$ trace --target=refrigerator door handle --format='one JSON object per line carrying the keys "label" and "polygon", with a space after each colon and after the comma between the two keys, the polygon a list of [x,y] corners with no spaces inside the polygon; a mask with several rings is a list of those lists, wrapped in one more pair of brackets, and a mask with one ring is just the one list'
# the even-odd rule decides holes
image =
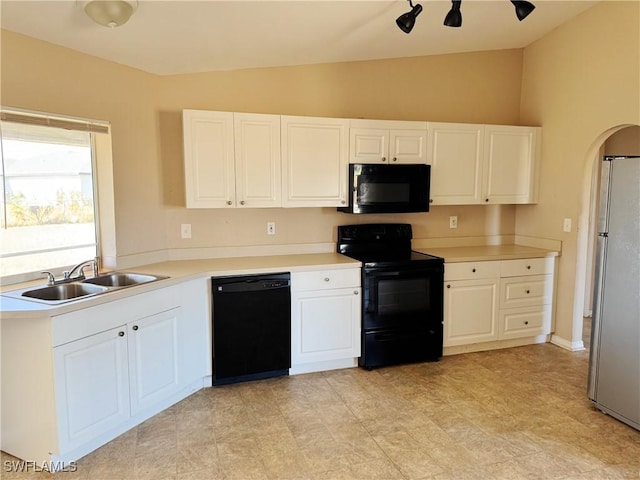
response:
{"label": "refrigerator door handle", "polygon": [[608,237],[607,232],[600,232],[597,239],[596,260],[594,283],[592,317],[589,364],[588,385],[588,398],[594,401],[596,400],[597,376],[602,315],[602,307],[603,285],[606,255],[606,249]]}

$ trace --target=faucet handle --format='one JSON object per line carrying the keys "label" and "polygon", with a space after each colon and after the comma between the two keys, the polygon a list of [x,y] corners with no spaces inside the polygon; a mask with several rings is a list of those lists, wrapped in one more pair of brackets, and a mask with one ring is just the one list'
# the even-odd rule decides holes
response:
{"label": "faucet handle", "polygon": [[49,285],[54,285],[55,283],[55,277],[52,272],[48,271],[43,271],[42,274],[47,275],[48,286]]}

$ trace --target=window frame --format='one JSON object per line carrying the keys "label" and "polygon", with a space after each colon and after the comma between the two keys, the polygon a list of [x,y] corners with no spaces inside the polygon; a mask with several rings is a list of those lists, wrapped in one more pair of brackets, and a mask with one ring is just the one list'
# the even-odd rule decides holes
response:
{"label": "window frame", "polygon": [[[0,122],[10,122],[86,131],[90,133],[92,180],[96,257],[100,260],[106,254],[103,249],[104,239],[111,247],[107,250],[112,250],[111,254],[115,258],[115,229],[112,162],[111,141],[111,126],[110,122],[22,109],[11,107],[0,106]],[[41,270],[1,276],[0,285],[10,285],[27,282],[38,279],[44,279]],[[74,265],[66,265],[48,270],[58,277],[66,270],[70,269]],[[106,212],[107,218],[104,226],[102,216]]]}

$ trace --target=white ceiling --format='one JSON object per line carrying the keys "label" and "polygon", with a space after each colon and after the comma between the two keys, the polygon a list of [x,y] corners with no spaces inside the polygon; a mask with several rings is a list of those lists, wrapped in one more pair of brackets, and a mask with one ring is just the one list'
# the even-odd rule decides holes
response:
{"label": "white ceiling", "polygon": [[452,3],[442,0],[415,0],[424,7],[411,34],[405,34],[395,24],[395,18],[411,9],[406,0],[292,0],[282,1],[218,0],[198,1],[176,0],[140,0],[137,9],[127,24],[111,29],[96,24],[83,13],[81,0],[0,0],[0,23],[3,28],[156,74],[165,75],[209,71],[392,58],[524,47],[594,5],[595,1],[571,0],[531,0],[537,7],[522,23],[517,20],[513,6],[508,0],[463,0],[461,10],[464,22],[461,28],[443,27],[443,21]]}

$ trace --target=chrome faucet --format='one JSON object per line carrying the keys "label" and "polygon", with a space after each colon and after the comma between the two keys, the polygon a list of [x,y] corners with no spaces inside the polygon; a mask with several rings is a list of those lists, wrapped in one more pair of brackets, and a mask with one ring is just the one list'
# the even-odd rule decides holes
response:
{"label": "chrome faucet", "polygon": [[[73,267],[71,270],[63,272],[63,278],[59,279],[56,279],[53,273],[49,271],[44,271],[40,273],[47,275],[48,285],[56,285],[85,279],[86,277],[84,270],[87,266],[91,265],[93,277],[97,277],[99,273],[99,257],[95,257],[94,259],[84,261]],[[73,276],[74,272],[78,272],[77,275]]]}
{"label": "chrome faucet", "polygon": [[[84,268],[89,265],[93,266],[92,267],[92,272],[94,277],[98,276],[98,256],[90,260],[84,261],[75,266],[69,271],[63,272],[64,280],[72,281],[85,279]],[[71,276],[77,271],[79,272],[75,277]]]}

